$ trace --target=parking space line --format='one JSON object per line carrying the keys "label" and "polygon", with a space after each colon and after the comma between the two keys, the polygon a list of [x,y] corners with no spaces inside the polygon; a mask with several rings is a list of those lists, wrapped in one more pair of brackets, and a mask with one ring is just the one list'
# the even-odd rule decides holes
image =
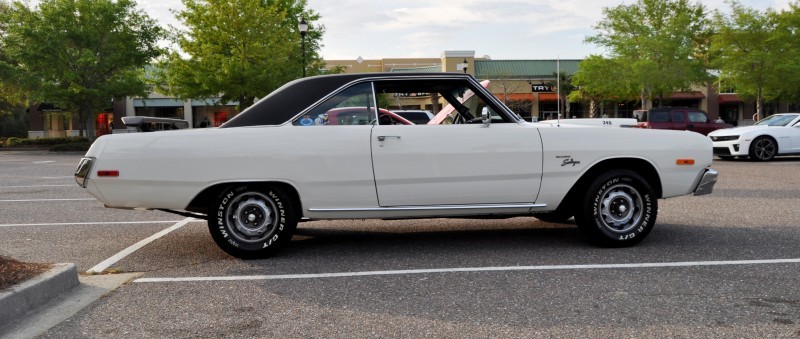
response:
{"label": "parking space line", "polygon": [[64,184],[60,185],[30,185],[10,186],[0,186],[0,188],[25,188],[44,187],[64,187],[73,186],[78,187],[77,185],[73,184]]}
{"label": "parking space line", "polygon": [[151,278],[141,278],[133,281],[137,283],[173,282],[197,282],[220,281],[267,280],[305,279],[330,278],[374,276],[427,274],[440,273],[486,272],[495,271],[533,271],[558,270],[620,269],[631,268],[658,268],[681,267],[716,266],[741,265],[772,264],[800,263],[800,258],[789,259],[751,260],[717,261],[671,262],[661,263],[604,264],[564,265],[518,266],[494,267],[448,268],[432,269],[398,270],[351,272],[306,274],[262,275],[234,276],[199,277]]}
{"label": "parking space line", "polygon": [[175,230],[176,230],[197,219],[188,217],[173,225],[172,226],[157,233],[132,245],[100,263],[89,269],[86,273],[100,273],[104,271],[114,264],[141,248]]}
{"label": "parking space line", "polygon": [[94,198],[76,198],[72,199],[24,199],[4,200],[0,200],[0,202],[36,202],[57,201],[82,201],[97,200]]}
{"label": "parking space line", "polygon": [[[86,222],[64,223],[45,223],[23,224],[0,224],[0,227],[7,227],[48,226],[60,226],[101,225],[114,225],[137,224],[166,224],[180,222],[180,220],[171,220],[167,221],[135,221],[113,222]],[[196,219],[197,222],[205,221],[206,220]]]}
{"label": "parking space line", "polygon": [[74,178],[74,175],[69,175],[71,176],[54,176],[42,177],[42,179],[57,179],[70,178]]}

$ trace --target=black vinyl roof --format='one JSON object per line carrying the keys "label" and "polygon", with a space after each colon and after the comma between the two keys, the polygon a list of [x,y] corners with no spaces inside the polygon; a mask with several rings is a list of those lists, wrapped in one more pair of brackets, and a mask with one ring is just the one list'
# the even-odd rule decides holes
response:
{"label": "black vinyl roof", "polygon": [[456,77],[468,78],[472,75],[460,73],[440,73],[436,74],[426,73],[359,73],[355,74],[343,74],[318,76],[299,79],[290,82],[268,95],[227,122],[220,126],[220,128],[271,125],[279,125],[284,123],[296,116],[304,110],[332,92],[353,81],[369,78],[387,78],[396,79],[422,77],[430,78],[441,77],[451,78]]}

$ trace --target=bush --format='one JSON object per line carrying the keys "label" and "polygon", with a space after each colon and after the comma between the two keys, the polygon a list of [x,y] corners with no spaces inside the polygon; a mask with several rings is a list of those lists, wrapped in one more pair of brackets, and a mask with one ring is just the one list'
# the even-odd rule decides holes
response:
{"label": "bush", "polygon": [[92,143],[86,142],[74,142],[76,143],[71,143],[56,145],[48,149],[53,152],[65,152],[80,151],[84,152],[88,150]]}
{"label": "bush", "polygon": [[11,137],[5,140],[5,146],[11,147],[14,146],[50,146],[63,144],[78,143],[89,143],[88,139],[84,137],[68,137],[46,138],[40,138],[34,139]]}

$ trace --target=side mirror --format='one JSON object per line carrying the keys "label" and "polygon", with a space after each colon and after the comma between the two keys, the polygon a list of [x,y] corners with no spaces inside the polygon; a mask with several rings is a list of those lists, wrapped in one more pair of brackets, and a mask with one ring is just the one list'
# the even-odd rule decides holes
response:
{"label": "side mirror", "polygon": [[481,113],[481,115],[482,121],[485,127],[487,127],[490,125],[491,121],[491,116],[490,116],[488,107],[483,107]]}

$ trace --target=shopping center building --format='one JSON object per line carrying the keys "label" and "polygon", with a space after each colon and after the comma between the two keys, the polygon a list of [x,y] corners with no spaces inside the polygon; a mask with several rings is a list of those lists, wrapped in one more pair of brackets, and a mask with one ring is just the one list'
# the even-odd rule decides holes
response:
{"label": "shopping center building", "polygon": [[[474,51],[445,51],[437,58],[400,58],[337,60],[325,60],[326,70],[340,69],[347,73],[384,72],[467,72],[479,80],[490,80],[488,89],[509,107],[527,120],[531,121],[555,118],[559,112],[557,96],[552,85],[558,70],[570,76],[577,71],[582,60],[494,60],[487,56],[476,56]],[[122,129],[121,116],[149,116],[174,118],[187,120],[192,127],[211,127],[218,126],[237,114],[236,103],[220,103],[218,98],[183,100],[169,97],[153,92],[146,98],[129,97],[109,103],[108,109],[96,117],[96,135],[108,134],[112,128]],[[744,102],[734,93],[718,93],[715,84],[710,83],[705,86],[699,86],[688,92],[677,92],[664,99],[660,105],[693,107],[705,110],[712,119],[720,117],[727,122],[737,125],[751,125],[755,108],[752,102]],[[78,120],[74,115],[47,104],[33,106],[29,110],[30,131],[28,137],[49,137],[78,135]],[[606,100],[599,103],[594,117],[633,117],[633,110],[640,109],[642,103],[637,100],[625,101]],[[590,118],[589,104],[576,102],[561,110],[562,118]],[[407,98],[396,109],[435,109],[414,104],[413,98]],[[767,113],[785,112],[796,108],[788,104],[776,106],[767,106]]]}

